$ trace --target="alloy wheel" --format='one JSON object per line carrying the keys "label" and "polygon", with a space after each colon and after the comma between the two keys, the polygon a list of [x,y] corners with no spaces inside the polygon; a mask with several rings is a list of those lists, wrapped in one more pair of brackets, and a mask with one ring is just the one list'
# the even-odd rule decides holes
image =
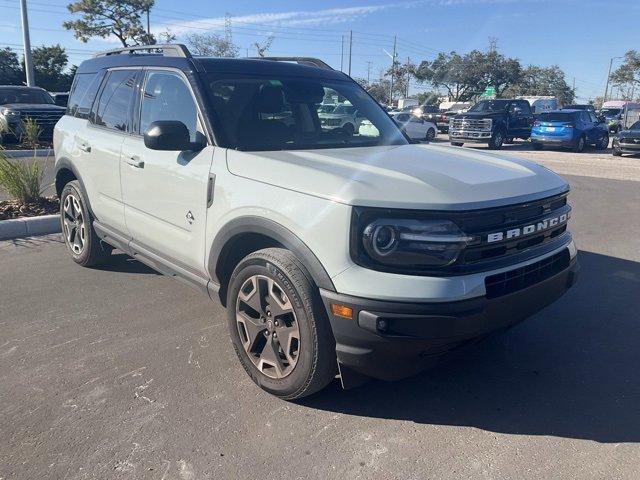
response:
{"label": "alloy wheel", "polygon": [[260,372],[271,378],[280,379],[290,375],[297,363],[301,345],[298,321],[291,302],[281,286],[274,280],[266,276],[260,275],[253,275],[244,282],[238,293],[236,304],[236,322],[239,335],[245,351],[251,361]]}
{"label": "alloy wheel", "polygon": [[67,244],[74,254],[80,255],[84,249],[86,241],[86,224],[80,202],[73,194],[68,194],[65,198],[63,205],[62,219],[65,238]]}

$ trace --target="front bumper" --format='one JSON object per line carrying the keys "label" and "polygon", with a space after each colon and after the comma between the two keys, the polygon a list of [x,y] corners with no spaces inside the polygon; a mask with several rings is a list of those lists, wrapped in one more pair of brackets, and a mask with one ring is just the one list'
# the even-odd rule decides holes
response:
{"label": "front bumper", "polygon": [[636,144],[624,143],[617,142],[613,144],[614,148],[618,148],[622,153],[635,154],[640,154],[640,143]]}
{"label": "front bumper", "polygon": [[493,132],[482,130],[483,131],[469,130],[464,130],[449,128],[449,133],[450,141],[454,142],[461,141],[466,142],[487,143],[491,138]]}
{"label": "front bumper", "polygon": [[[567,249],[560,253],[568,256],[567,264],[559,271],[537,282],[509,293],[497,294],[488,288],[485,296],[465,300],[441,303],[397,302],[382,301],[344,295],[322,290],[321,295],[328,313],[336,343],[337,356],[340,367],[371,377],[387,380],[396,380],[416,373],[436,363],[444,354],[486,335],[518,323],[557,300],[575,283],[579,267],[576,257],[571,257]],[[331,304],[345,305],[353,308],[353,319],[347,319],[332,315]],[[505,278],[517,281],[510,272],[504,272]],[[525,266],[517,270],[527,271]]]}

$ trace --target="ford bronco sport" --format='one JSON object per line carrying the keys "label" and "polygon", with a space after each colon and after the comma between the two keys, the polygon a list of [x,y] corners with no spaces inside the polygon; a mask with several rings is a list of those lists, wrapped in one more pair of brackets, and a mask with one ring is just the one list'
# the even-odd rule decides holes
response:
{"label": "ford bronco sport", "polygon": [[[293,400],[320,390],[338,374],[344,387],[355,386],[370,376],[391,381],[420,371],[444,353],[520,321],[559,298],[573,283],[577,273],[576,249],[567,227],[570,212],[567,183],[549,170],[530,162],[444,146],[410,144],[384,110],[354,80],[316,60],[300,58],[256,59],[193,58],[183,45],[128,48],[104,53],[79,65],[66,112],[55,128],[56,181],[64,239],[70,256],[80,265],[93,266],[107,261],[114,247],[162,272],[185,281],[225,305],[231,339],[243,368],[259,386],[277,396]],[[376,136],[322,127],[316,110],[326,96],[344,98],[377,130]]]}

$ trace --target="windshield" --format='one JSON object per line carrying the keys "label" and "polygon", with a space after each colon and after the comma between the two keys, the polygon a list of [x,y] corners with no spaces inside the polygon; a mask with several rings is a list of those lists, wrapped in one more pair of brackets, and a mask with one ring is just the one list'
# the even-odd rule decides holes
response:
{"label": "windshield", "polygon": [[608,118],[614,117],[620,114],[621,113],[621,109],[615,108],[606,108],[601,110],[601,114]]}
{"label": "windshield", "polygon": [[319,105],[317,109],[318,113],[331,113],[336,108],[336,104],[328,104],[326,105]]}
{"label": "windshield", "polygon": [[482,112],[488,112],[505,110],[509,104],[509,100],[484,100],[486,101],[481,101],[472,106],[468,111],[473,113]]}
{"label": "windshield", "polygon": [[[216,124],[216,130],[222,132],[221,145],[244,151],[283,150],[361,147],[407,144],[406,138],[385,112],[359,85],[352,81],[291,77],[268,78],[264,77],[238,77],[230,75],[210,74],[207,80],[208,91],[215,114],[212,120]],[[320,114],[328,104],[336,102],[330,114],[346,114],[339,116]]]}
{"label": "windshield", "polygon": [[6,88],[0,88],[0,105],[13,104],[54,104],[54,101],[48,93],[40,89]]}
{"label": "windshield", "polygon": [[574,120],[574,113],[543,113],[538,116],[538,121],[543,122],[570,122]]}

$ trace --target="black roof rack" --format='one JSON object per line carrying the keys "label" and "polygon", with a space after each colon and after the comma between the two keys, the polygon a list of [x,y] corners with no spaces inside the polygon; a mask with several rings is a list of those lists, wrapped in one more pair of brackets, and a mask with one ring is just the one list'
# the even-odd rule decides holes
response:
{"label": "black roof rack", "polygon": [[133,54],[139,51],[146,51],[151,54],[161,54],[166,57],[172,57],[191,58],[191,54],[186,46],[182,44],[159,44],[157,45],[143,45],[126,47],[100,52],[94,55],[94,57],[103,57],[121,54]]}
{"label": "black roof rack", "polygon": [[319,59],[311,57],[250,57],[253,59],[265,60],[285,62],[291,62],[296,63],[302,65],[312,66],[324,69],[335,70],[323,61]]}

